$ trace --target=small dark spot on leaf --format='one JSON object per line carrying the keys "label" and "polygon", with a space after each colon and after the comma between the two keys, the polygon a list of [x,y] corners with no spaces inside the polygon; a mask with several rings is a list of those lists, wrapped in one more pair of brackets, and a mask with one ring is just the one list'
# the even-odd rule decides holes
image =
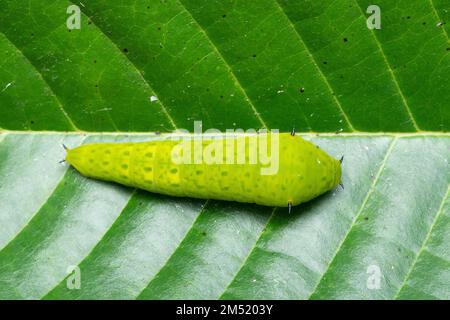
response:
{"label": "small dark spot on leaf", "polygon": [[124,47],[123,52],[128,53],[129,52],[127,48],[125,48]]}
{"label": "small dark spot on leaf", "polygon": [[344,43],[345,42],[348,42],[348,39],[347,38],[343,38]]}
{"label": "small dark spot on leaf", "polygon": [[32,124],[34,124],[34,121],[32,120],[29,122]]}
{"label": "small dark spot on leaf", "polygon": [[410,19],[411,17],[412,16],[407,16],[407,19]]}
{"label": "small dark spot on leaf", "polygon": [[450,51],[450,47],[449,47],[445,49],[447,50],[445,51]]}
{"label": "small dark spot on leaf", "polygon": [[322,63],[326,65],[327,63],[327,61],[325,61]]}
{"label": "small dark spot on leaf", "polygon": [[204,236],[208,235],[207,234],[204,230],[201,234]]}
{"label": "small dark spot on leaf", "polygon": [[156,28],[160,31],[161,29],[161,27]]}
{"label": "small dark spot on leaf", "polygon": [[426,25],[426,22],[423,22],[422,25]]}
{"label": "small dark spot on leaf", "polygon": [[219,97],[222,99],[225,97],[222,95]]}
{"label": "small dark spot on leaf", "polygon": [[93,62],[94,64],[97,63],[97,60],[94,60]]}
{"label": "small dark spot on leaf", "polygon": [[364,220],[368,221],[369,219],[369,217],[365,217]]}
{"label": "small dark spot on leaf", "polygon": [[302,86],[299,90],[300,93],[304,93],[305,92],[305,88],[303,87]]}
{"label": "small dark spot on leaf", "polygon": [[226,14],[224,14],[223,13],[222,18],[226,18]]}
{"label": "small dark spot on leaf", "polygon": [[256,57],[256,54],[253,54],[252,57]]}

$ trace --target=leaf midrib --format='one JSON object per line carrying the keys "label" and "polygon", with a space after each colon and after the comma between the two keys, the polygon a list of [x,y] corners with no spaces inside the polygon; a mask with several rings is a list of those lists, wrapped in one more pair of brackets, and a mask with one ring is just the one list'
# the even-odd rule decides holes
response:
{"label": "leaf midrib", "polygon": [[[397,137],[401,138],[406,137],[434,137],[432,136],[441,137],[450,137],[450,131],[428,131],[406,132],[369,132],[365,131],[345,132],[338,133],[334,132],[309,132],[296,132],[296,135],[308,137],[366,137],[370,138],[379,137]],[[170,132],[151,132],[129,131],[119,131],[113,132],[109,131],[105,132],[91,131],[46,131],[38,130],[34,131],[30,130],[2,130],[0,127],[0,135],[58,135],[82,135],[121,136],[163,136],[175,134],[178,135],[184,135],[184,133]],[[208,136],[213,136],[225,134],[226,133],[216,133],[218,134],[209,133]]]}

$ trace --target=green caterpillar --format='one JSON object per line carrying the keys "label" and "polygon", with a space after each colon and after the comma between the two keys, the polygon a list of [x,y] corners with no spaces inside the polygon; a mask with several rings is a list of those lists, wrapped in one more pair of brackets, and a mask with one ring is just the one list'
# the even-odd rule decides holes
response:
{"label": "green caterpillar", "polygon": [[[271,133],[266,135],[252,134],[213,137],[204,135],[164,138],[147,142],[125,143],[100,143],[83,145],[67,151],[66,161],[87,177],[115,182],[153,192],[175,196],[235,201],[253,203],[270,206],[291,207],[307,201],[336,187],[341,182],[341,163],[311,143],[292,133]],[[259,153],[251,152],[257,149]]]}

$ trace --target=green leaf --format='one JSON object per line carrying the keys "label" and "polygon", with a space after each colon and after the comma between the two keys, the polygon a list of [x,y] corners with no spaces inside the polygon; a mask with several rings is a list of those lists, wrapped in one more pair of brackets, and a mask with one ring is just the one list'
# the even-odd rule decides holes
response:
{"label": "green leaf", "polygon": [[[450,107],[450,5],[447,0],[380,0],[381,29],[369,30],[366,25],[368,0],[289,1],[285,0],[239,1],[155,0],[130,3],[109,0],[51,1],[3,0],[0,17],[0,299],[261,299],[412,299],[450,299],[450,206],[449,193]],[[289,131],[293,129],[337,158],[345,154],[342,188],[295,208],[289,216],[287,210],[246,204],[169,197],[84,178],[65,164],[57,164],[66,154],[61,144],[71,147],[95,141],[139,141],[159,138],[153,132],[193,128],[194,120],[202,120],[204,129],[267,128]],[[67,29],[68,7],[75,4],[81,9],[81,29]],[[80,273],[81,289],[70,289],[75,266]]]}

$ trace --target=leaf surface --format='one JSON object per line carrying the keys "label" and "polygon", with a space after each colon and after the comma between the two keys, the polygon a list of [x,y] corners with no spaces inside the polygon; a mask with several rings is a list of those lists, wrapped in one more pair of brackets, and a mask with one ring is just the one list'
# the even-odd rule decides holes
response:
{"label": "leaf surface", "polygon": [[[450,6],[447,0],[380,0],[382,29],[369,30],[366,25],[368,0],[308,1],[267,0],[257,1],[221,1],[165,0],[128,3],[102,0],[78,2],[3,0],[0,19],[0,298],[9,299],[261,299],[406,299],[411,298],[450,299],[450,207],[449,193],[450,107]],[[66,165],[57,163],[65,156],[61,143],[71,147],[95,141],[140,141],[159,138],[150,132],[192,128],[195,120],[201,120],[205,129],[266,128],[289,131],[293,128],[336,158],[344,155],[343,176],[344,190],[338,189],[294,209],[290,216],[286,210],[245,204],[168,197],[84,178]],[[81,29],[69,30],[66,25],[68,6],[75,4],[81,9]],[[77,266],[81,273],[81,289],[70,289],[71,272]]]}

